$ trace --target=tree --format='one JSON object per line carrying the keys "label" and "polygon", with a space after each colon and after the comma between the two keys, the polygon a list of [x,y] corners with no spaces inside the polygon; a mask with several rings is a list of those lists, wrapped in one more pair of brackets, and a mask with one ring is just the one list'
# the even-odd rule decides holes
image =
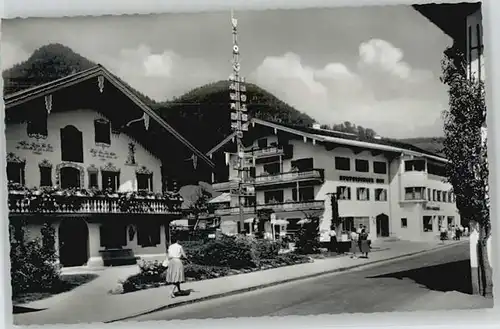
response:
{"label": "tree", "polygon": [[319,228],[320,220],[314,211],[310,213],[303,212],[305,216],[306,221],[298,232],[296,238],[296,251],[300,254],[313,254],[318,253],[320,249],[319,232]]}
{"label": "tree", "polygon": [[445,135],[443,152],[450,161],[447,165],[447,178],[453,187],[453,191],[456,196],[457,207],[464,222],[478,227],[479,235],[478,250],[480,279],[483,283],[481,293],[485,296],[492,295],[492,282],[491,267],[488,260],[487,242],[491,234],[491,229],[488,194],[488,181],[489,171],[488,167],[486,143],[482,133],[485,126],[486,112],[484,83],[473,76],[469,78],[466,76],[465,61],[464,56],[456,48],[449,48],[442,62],[442,74],[441,81],[449,86],[449,108],[444,111],[444,129]]}
{"label": "tree", "polygon": [[208,214],[209,210],[209,205],[208,201],[213,197],[210,191],[208,191],[206,187],[200,184],[194,188],[193,192],[188,196],[186,200],[188,213],[195,218],[195,222],[194,231],[198,227],[199,221],[201,215]]}

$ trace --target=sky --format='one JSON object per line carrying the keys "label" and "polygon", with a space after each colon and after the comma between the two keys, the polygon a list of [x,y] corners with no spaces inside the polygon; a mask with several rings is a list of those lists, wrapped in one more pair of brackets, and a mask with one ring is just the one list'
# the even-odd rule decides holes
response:
{"label": "sky", "polygon": [[[322,124],[332,124],[347,121],[373,129],[382,136],[396,138],[443,136],[442,112],[448,104],[447,88],[439,81],[442,53],[451,42],[450,38],[410,6],[365,7],[251,11],[234,12],[238,20],[241,73],[249,82],[253,82]],[[157,100],[168,100],[201,85],[228,78],[231,73],[232,38],[229,12],[201,12],[203,13],[85,17],[12,19],[2,21],[1,64],[3,70],[27,59],[35,49],[49,43],[61,43],[93,61],[101,64],[122,78],[139,91]]]}

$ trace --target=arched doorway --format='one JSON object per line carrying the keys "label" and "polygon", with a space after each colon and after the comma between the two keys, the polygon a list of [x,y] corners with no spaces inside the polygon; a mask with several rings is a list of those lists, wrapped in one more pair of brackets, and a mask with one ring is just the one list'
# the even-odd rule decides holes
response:
{"label": "arched doorway", "polygon": [[380,214],[376,216],[376,222],[377,236],[380,237],[389,237],[389,217],[385,214]]}
{"label": "arched doorway", "polygon": [[59,234],[59,258],[60,262],[64,267],[81,266],[87,263],[89,257],[88,250],[88,238],[89,234],[87,224],[84,219],[76,218],[71,218],[69,219],[65,219],[60,223],[58,232]]}

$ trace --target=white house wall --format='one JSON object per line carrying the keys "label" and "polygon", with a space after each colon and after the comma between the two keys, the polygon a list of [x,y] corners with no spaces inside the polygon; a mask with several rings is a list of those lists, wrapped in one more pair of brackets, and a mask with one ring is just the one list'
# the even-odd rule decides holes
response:
{"label": "white house wall", "polygon": [[[20,158],[26,160],[25,175],[26,186],[31,187],[40,186],[40,176],[39,163],[44,160],[48,160],[53,165],[52,176],[52,183],[56,183],[56,173],[55,166],[61,163],[61,150],[60,129],[68,125],[72,125],[82,132],[83,138],[83,163],[75,163],[81,165],[85,174],[84,183],[85,188],[89,186],[89,178],[87,172],[89,166],[94,165],[98,168],[111,162],[116,168],[120,169],[120,191],[128,191],[137,190],[137,184],[135,171],[138,166],[144,166],[153,172],[153,189],[157,192],[161,192],[161,161],[130,137],[122,133],[118,135],[111,134],[111,145],[105,148],[95,145],[94,138],[94,120],[103,117],[100,113],[92,110],[84,109],[66,112],[52,113],[48,116],[47,128],[48,132],[47,139],[38,140],[28,137],[26,123],[7,125],[5,131],[7,152],[11,152]],[[50,145],[53,151],[34,152],[33,150],[19,148],[19,142],[23,142]],[[125,165],[128,154],[128,146],[130,142],[135,143],[135,157],[137,166]],[[105,150],[108,154],[112,152],[116,155],[110,158],[101,158],[93,156],[91,149]],[[99,188],[101,186],[101,178],[99,174],[98,179]]]}

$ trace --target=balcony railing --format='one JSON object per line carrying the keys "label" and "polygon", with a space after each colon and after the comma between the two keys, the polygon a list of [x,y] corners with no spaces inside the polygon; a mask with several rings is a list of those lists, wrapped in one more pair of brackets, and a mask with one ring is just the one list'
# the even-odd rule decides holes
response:
{"label": "balcony railing", "polygon": [[53,214],[73,213],[92,214],[163,214],[172,214],[181,212],[181,200],[167,199],[158,199],[151,197],[142,197],[110,196],[62,195],[38,195],[18,193],[10,191],[8,199],[9,212],[16,214],[42,213]]}
{"label": "balcony railing", "polygon": [[[300,171],[295,171],[283,173],[271,174],[259,175],[253,179],[253,184],[256,186],[294,182],[295,181],[311,180],[324,181],[324,169],[310,169],[312,170]],[[238,188],[238,181],[234,180],[236,181],[231,181],[211,184],[215,191],[227,191],[233,188]]]}
{"label": "balcony railing", "polygon": [[[319,210],[324,209],[324,200],[312,200],[310,201],[305,201],[291,202],[279,203],[259,204],[256,206],[246,206],[242,209],[244,213],[254,213],[256,210],[267,209],[267,208],[272,209],[276,212],[298,211],[313,210]],[[220,208],[215,211],[215,215],[220,216],[229,215],[233,215],[238,214],[240,210],[239,207],[232,207],[228,208]]]}
{"label": "balcony railing", "polygon": [[284,183],[291,182],[299,180],[307,180],[309,179],[323,181],[324,177],[324,169],[312,169],[305,171],[296,171],[283,173],[273,174],[260,175],[255,178],[255,185],[261,185],[279,183]]}
{"label": "balcony railing", "polygon": [[272,156],[276,156],[284,154],[284,150],[283,146],[270,146],[272,147],[261,148],[259,149],[255,149],[251,151],[247,151],[246,154],[255,156],[256,158],[260,158]]}

